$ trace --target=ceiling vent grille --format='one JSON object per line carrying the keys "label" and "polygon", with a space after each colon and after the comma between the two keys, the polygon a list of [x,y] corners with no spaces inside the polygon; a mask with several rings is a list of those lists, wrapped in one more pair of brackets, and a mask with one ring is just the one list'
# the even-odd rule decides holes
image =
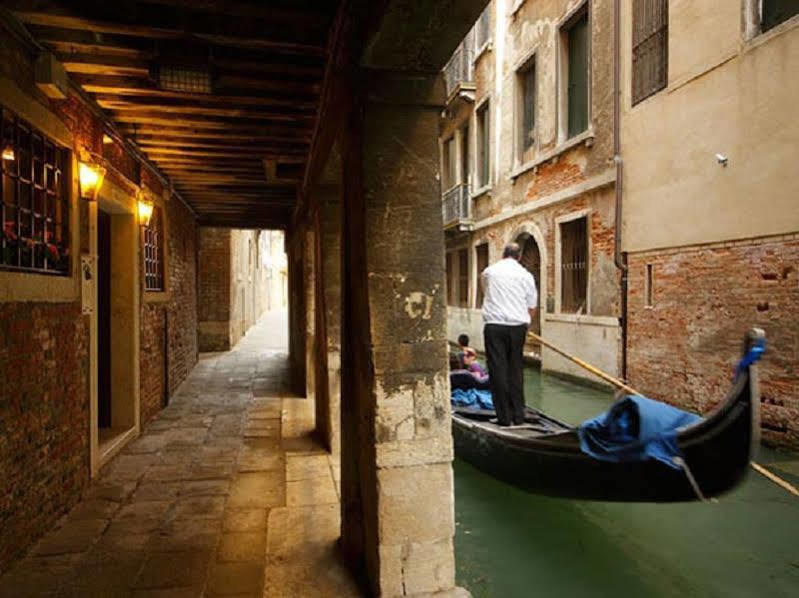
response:
{"label": "ceiling vent grille", "polygon": [[158,83],[160,88],[164,90],[189,93],[199,93],[208,94],[212,93],[212,83],[210,71],[194,67],[165,65],[160,65],[158,69]]}

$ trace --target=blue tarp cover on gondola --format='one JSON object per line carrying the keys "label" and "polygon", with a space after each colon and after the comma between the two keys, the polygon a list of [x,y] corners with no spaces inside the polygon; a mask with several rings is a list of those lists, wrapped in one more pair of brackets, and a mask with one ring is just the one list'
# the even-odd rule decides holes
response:
{"label": "blue tarp cover on gondola", "polygon": [[680,468],[674,461],[674,456],[682,456],[676,442],[677,429],[701,419],[699,416],[644,397],[631,395],[619,400],[606,412],[581,424],[579,428],[579,436],[582,451],[594,457],[605,461],[626,462],[655,459],[674,468]]}
{"label": "blue tarp cover on gondola", "polygon": [[487,390],[473,389],[453,389],[451,393],[451,402],[453,406],[492,410],[494,409],[491,392]]}

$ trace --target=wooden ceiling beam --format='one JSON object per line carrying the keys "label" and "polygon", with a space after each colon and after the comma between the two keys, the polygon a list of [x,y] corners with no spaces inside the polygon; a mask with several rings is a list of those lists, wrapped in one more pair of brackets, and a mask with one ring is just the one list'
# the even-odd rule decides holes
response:
{"label": "wooden ceiling beam", "polygon": [[141,126],[126,126],[120,127],[120,131],[134,140],[156,140],[161,139],[180,140],[184,139],[201,141],[221,139],[237,142],[247,142],[270,141],[282,142],[306,145],[310,137],[301,130],[293,129],[250,129],[240,128],[228,130],[205,130],[193,128],[167,127],[151,127],[143,125]]}
{"label": "wooden ceiling beam", "polygon": [[[254,123],[250,124],[218,118],[206,117],[195,115],[181,117],[155,113],[147,113],[143,114],[122,112],[114,115],[114,120],[119,123],[172,126],[203,128],[221,130],[240,129],[244,127],[253,131],[271,126],[283,124],[285,127],[285,122],[278,123],[265,121],[259,124]],[[296,130],[304,134],[308,133],[310,127],[300,124]]]}
{"label": "wooden ceiling beam", "polygon": [[135,114],[146,113],[167,115],[172,114],[194,116],[206,116],[238,119],[271,120],[294,122],[310,121],[313,115],[290,113],[285,110],[278,111],[255,110],[248,108],[228,108],[205,106],[173,105],[142,103],[132,103],[121,101],[114,101],[104,100],[97,103],[104,109],[116,112],[122,112]]}
{"label": "wooden ceiling beam", "polygon": [[[145,135],[130,135],[138,146],[154,145],[166,147],[218,147],[233,144],[233,147],[256,147],[263,146],[280,147],[284,146],[306,148],[308,143],[304,140],[286,137],[253,136],[249,137],[241,136],[221,136],[210,138],[173,136],[168,134],[163,136]],[[247,144],[237,146],[236,142]]]}
{"label": "wooden ceiling beam", "polygon": [[137,140],[137,145],[144,150],[147,151],[152,148],[176,148],[222,150],[236,152],[248,152],[257,153],[261,152],[272,153],[280,152],[285,150],[303,152],[304,148],[293,145],[289,145],[270,143],[247,144],[241,145],[226,143],[221,139],[209,143],[205,142],[201,143],[181,141],[149,140]]}
{"label": "wooden ceiling beam", "polygon": [[161,5],[234,16],[258,18],[318,25],[323,26],[329,23],[330,15],[315,9],[320,5],[315,6],[306,4],[301,8],[276,7],[269,3],[252,3],[223,0],[143,0],[148,4]]}
{"label": "wooden ceiling beam", "polygon": [[[235,28],[229,19],[224,19],[231,33],[219,33],[220,29],[224,30],[218,22],[219,18],[211,19],[196,19],[187,14],[183,15],[182,27],[156,26],[146,23],[112,21],[76,16],[75,12],[56,7],[45,10],[16,10],[12,13],[25,24],[120,35],[153,39],[198,39],[218,45],[250,48],[305,55],[320,56],[324,55],[324,45],[309,43],[302,43],[253,34],[247,31],[257,31],[257,23],[238,20],[239,26]],[[273,35],[286,35],[277,28],[273,27]]]}
{"label": "wooden ceiling beam", "polygon": [[[85,81],[81,85],[84,90],[89,93],[97,94],[98,99],[119,101],[129,97],[165,100],[163,99],[198,101],[208,104],[236,104],[246,106],[283,106],[305,111],[314,111],[317,102],[310,99],[304,100],[284,98],[267,95],[247,95],[227,94],[223,95],[182,92],[158,89],[148,82],[144,81],[130,81],[123,85],[117,84],[113,81],[106,81],[104,85]],[[132,86],[126,86],[131,83],[135,84]]]}
{"label": "wooden ceiling beam", "polygon": [[150,63],[144,60],[122,56],[106,56],[101,58],[95,55],[77,54],[63,54],[59,53],[55,55],[62,64],[67,72],[75,74],[81,74],[111,76],[149,77]]}
{"label": "wooden ceiling beam", "polygon": [[143,148],[146,153],[151,156],[183,156],[192,158],[207,157],[215,157],[237,159],[257,159],[271,158],[276,160],[280,163],[289,164],[297,164],[304,163],[305,159],[305,153],[293,153],[283,150],[280,152],[271,151],[247,152],[241,153],[229,151],[219,151],[190,149],[168,148],[150,147],[152,148]]}

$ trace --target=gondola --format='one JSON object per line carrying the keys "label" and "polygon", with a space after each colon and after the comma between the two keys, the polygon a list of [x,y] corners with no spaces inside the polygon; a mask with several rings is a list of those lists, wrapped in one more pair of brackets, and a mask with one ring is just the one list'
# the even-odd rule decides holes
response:
{"label": "gondola", "polygon": [[575,499],[628,502],[680,502],[716,497],[736,487],[744,479],[759,442],[759,396],[756,366],[751,358],[755,347],[763,348],[764,336],[761,330],[751,330],[746,339],[743,358],[726,399],[705,418],[677,430],[676,442],[682,454],[682,467],[675,468],[651,459],[632,462],[613,462],[596,458],[582,451],[578,430],[533,408],[527,408],[526,423],[522,427],[504,428],[488,421],[495,416],[493,411],[465,408],[453,409],[452,426],[456,456],[486,473],[531,493]]}

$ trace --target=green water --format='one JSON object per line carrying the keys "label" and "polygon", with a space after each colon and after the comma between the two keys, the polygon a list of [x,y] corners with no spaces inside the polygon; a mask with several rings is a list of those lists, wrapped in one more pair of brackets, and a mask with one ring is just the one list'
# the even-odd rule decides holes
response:
{"label": "green water", "polygon": [[[527,494],[483,474],[466,463],[455,460],[457,582],[478,597],[690,597],[799,597],[799,501],[753,472],[740,488],[716,502],[668,505],[603,503],[549,498]],[[527,402],[571,424],[603,411],[612,401],[611,393],[590,389],[529,370],[525,376]],[[764,463],[778,462],[795,469],[797,456],[763,450],[759,460]],[[796,484],[799,477],[779,470],[779,474]]]}

